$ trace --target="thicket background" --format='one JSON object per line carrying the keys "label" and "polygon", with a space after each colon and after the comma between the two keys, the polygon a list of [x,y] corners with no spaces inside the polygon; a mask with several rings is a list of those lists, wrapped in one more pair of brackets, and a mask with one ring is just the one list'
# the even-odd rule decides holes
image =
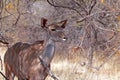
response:
{"label": "thicket background", "polygon": [[[113,72],[117,74],[117,78],[112,78],[111,80],[116,80],[120,78],[119,74],[120,72],[118,68],[119,66],[120,68],[120,56],[119,52],[120,42],[120,0],[0,0],[0,38],[2,41],[6,41],[10,44],[8,45],[10,46],[17,42],[21,41],[22,42],[33,43],[33,42],[38,40],[42,40],[46,38],[45,33],[42,29],[41,26],[41,18],[43,17],[47,19],[48,19],[48,24],[66,19],[68,20],[65,30],[65,33],[68,38],[67,42],[65,43],[57,43],[57,47],[56,49],[57,59],[56,57],[54,61],[60,61],[66,59],[70,60],[71,61],[81,68],[80,66],[82,66],[100,71],[100,67],[101,68],[108,62],[109,66],[113,66],[109,69],[112,70],[112,71],[108,74],[106,73],[108,76],[109,74],[113,75]],[[71,80],[81,79],[82,80],[82,78],[77,78],[73,77]],[[74,75],[77,74],[79,77],[81,72],[77,72],[79,73],[73,73]],[[108,67],[107,65],[107,68],[102,69],[101,70],[105,71]],[[70,80],[69,78],[67,79],[63,78],[62,80]],[[101,79],[97,79],[97,80],[101,80],[105,78],[99,78]],[[88,80],[85,75],[81,77],[84,77]],[[105,80],[110,80],[109,78]],[[115,69],[117,70],[113,70],[111,69]]]}

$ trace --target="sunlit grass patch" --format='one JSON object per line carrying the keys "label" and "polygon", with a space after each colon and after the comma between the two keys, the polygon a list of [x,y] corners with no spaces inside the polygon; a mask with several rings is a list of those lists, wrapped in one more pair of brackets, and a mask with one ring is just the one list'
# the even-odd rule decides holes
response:
{"label": "sunlit grass patch", "polygon": [[[73,60],[70,60],[66,58],[61,60],[60,58],[62,57],[57,56],[54,58],[52,63],[51,64],[51,69],[55,76],[56,76],[60,79],[58,80],[119,80],[120,78],[120,68],[119,70],[120,64],[120,60],[118,59],[120,55],[114,56],[109,60],[98,70],[97,70],[94,68],[87,68],[89,67],[85,65],[81,65],[82,62],[86,60],[86,59],[82,57],[77,55],[78,56],[73,56],[75,57],[71,59]],[[97,62],[94,62],[95,67],[97,67],[101,64],[103,60],[97,60]],[[46,80],[53,80],[49,75]]]}

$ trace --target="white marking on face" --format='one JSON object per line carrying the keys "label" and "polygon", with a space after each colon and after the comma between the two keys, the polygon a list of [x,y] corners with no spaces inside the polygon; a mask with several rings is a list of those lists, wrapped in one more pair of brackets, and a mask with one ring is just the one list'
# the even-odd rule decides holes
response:
{"label": "white marking on face", "polygon": [[66,41],[65,37],[64,39],[61,40]]}

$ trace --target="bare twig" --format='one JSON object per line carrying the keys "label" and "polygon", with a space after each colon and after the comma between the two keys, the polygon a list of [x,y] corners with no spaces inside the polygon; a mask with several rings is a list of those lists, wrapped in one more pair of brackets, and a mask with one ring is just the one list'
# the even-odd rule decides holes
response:
{"label": "bare twig", "polygon": [[120,46],[118,46],[116,50],[109,55],[103,62],[97,69],[98,70],[107,62],[112,58],[110,57],[113,57],[117,52],[120,48]]}
{"label": "bare twig", "polygon": [[92,9],[93,9],[97,2],[95,1],[97,0],[92,0],[91,3],[90,9],[89,10],[89,14],[91,14]]}
{"label": "bare twig", "polygon": [[56,5],[52,3],[48,0],[47,1],[51,6],[55,7],[64,8],[75,11],[77,13],[82,17],[82,15],[78,10],[71,7],[59,5]]}
{"label": "bare twig", "polygon": [[84,6],[80,5],[84,3],[81,3],[75,0],[72,1],[79,6],[86,14],[88,13],[85,7],[85,3]]}
{"label": "bare twig", "polygon": [[3,70],[3,65],[2,60],[0,55],[1,66],[1,70]]}
{"label": "bare twig", "polygon": [[94,17],[92,16],[102,13],[110,13],[108,14],[112,13],[113,14],[117,12],[120,12],[120,11],[114,11],[116,12],[110,11],[100,11],[93,13],[87,16],[86,16],[78,21],[76,22],[79,23],[90,17]]}
{"label": "bare twig", "polygon": [[18,16],[14,24],[12,25],[16,25],[17,24],[19,20],[21,15],[19,9],[19,0],[18,0],[17,7]]}
{"label": "bare twig", "polygon": [[10,80],[8,79],[7,78],[0,70],[0,74],[5,78],[5,80]]}
{"label": "bare twig", "polygon": [[0,0],[0,16],[1,14],[2,13],[4,8],[4,4],[3,0]]}
{"label": "bare twig", "polygon": [[95,22],[96,21],[92,21],[96,28],[106,31],[111,32],[116,32],[114,30],[108,29],[103,28],[98,26]]}
{"label": "bare twig", "polygon": [[5,0],[4,4],[5,3],[5,7],[4,10],[5,8],[5,10],[8,14],[13,15],[14,13],[9,12],[7,8],[6,7],[6,5],[7,5],[9,4],[7,4],[6,3],[7,3],[7,0]]}
{"label": "bare twig", "polygon": [[94,20],[93,23],[95,26],[95,27],[104,31],[113,33],[113,34],[110,38],[106,40],[101,44],[98,46],[101,46],[102,45],[110,42],[114,39],[116,39],[117,32],[113,30],[109,29],[101,28],[103,27],[98,27],[98,26],[95,22]]}
{"label": "bare twig", "polygon": [[6,44],[10,44],[5,40],[7,39],[0,34],[0,43]]}
{"label": "bare twig", "polygon": [[91,24],[89,23],[84,27],[83,31],[84,29],[83,33],[84,31],[81,43],[80,42],[79,47],[82,47],[84,39],[85,39],[86,35],[86,31],[87,27]]}

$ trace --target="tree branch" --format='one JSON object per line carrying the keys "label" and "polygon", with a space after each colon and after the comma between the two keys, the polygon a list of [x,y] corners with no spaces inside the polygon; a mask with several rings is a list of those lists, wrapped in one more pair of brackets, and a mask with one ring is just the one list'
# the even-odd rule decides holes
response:
{"label": "tree branch", "polygon": [[56,5],[52,3],[48,0],[47,1],[51,6],[55,7],[64,8],[75,11],[77,13],[82,17],[82,14],[77,10],[71,7],[59,5]]}

